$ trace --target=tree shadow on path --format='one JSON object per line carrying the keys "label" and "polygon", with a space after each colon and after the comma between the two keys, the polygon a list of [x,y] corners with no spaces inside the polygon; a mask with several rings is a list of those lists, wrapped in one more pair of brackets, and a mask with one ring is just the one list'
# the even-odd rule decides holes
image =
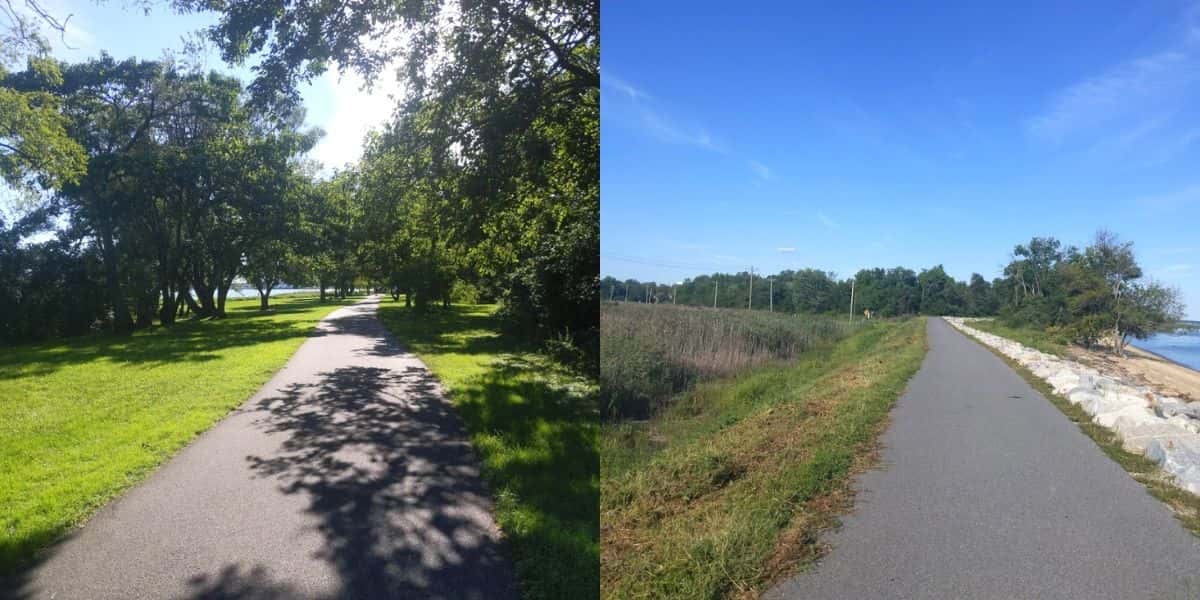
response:
{"label": "tree shadow on path", "polygon": [[[277,479],[286,494],[302,493],[312,498],[308,511],[318,517],[326,545],[317,557],[332,564],[342,580],[340,596],[358,598],[515,598],[514,583],[500,549],[499,534],[490,524],[490,500],[479,479],[476,457],[429,372],[414,366],[400,371],[356,365],[322,373],[318,383],[292,385],[281,395],[262,399],[256,408],[264,413],[259,424],[271,433],[287,434],[278,454],[246,457],[257,475]],[[339,329],[371,325],[365,321],[338,323]]]}

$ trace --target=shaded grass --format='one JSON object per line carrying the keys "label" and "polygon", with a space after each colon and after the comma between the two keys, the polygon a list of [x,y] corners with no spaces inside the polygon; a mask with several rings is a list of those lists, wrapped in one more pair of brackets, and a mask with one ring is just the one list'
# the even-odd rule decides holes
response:
{"label": "shaded grass", "polygon": [[600,358],[601,402],[607,418],[646,418],[667,399],[701,381],[732,376],[771,361],[792,358],[815,347],[827,345],[843,338],[855,329],[845,321],[821,315],[799,315],[758,311],[649,304],[610,303],[601,304],[600,324],[601,340]]}
{"label": "shaded grass", "polygon": [[1054,356],[1063,357],[1067,356],[1068,341],[1054,334],[1041,329],[1032,328],[1007,326],[996,319],[967,320],[968,325],[979,330],[1001,336]]}
{"label": "shaded grass", "polygon": [[888,412],[922,362],[925,350],[924,319],[869,323],[834,347],[816,349],[787,364],[774,363],[733,378],[700,384],[647,422],[605,424],[601,437],[601,546],[602,596],[610,598],[717,598],[755,596],[774,580],[797,570],[820,554],[818,533],[836,522],[836,514],[850,504],[849,474],[870,464]]}
{"label": "shaded grass", "polygon": [[[1200,536],[1200,497],[1176,486],[1172,481],[1170,475],[1161,470],[1156,463],[1141,455],[1125,451],[1118,435],[1111,430],[1094,422],[1091,416],[1082,408],[1055,392],[1051,386],[1022,365],[969,335],[967,337],[994,354],[1020,375],[1035,389],[1047,399],[1101,449],[1104,453],[1144,486],[1151,495],[1168,505],[1184,527],[1195,535]],[[968,322],[972,327],[978,322]]]}
{"label": "shaded grass", "polygon": [[495,306],[459,305],[423,314],[386,301],[380,308],[379,317],[404,345],[417,354],[445,386],[482,459],[484,476],[496,498],[496,517],[511,549],[525,598],[595,598],[599,584],[599,497],[597,440],[598,420],[596,383],[567,369],[517,339],[500,333],[501,324],[494,316]]}
{"label": "shaded grass", "polygon": [[0,347],[0,489],[0,572],[12,573],[37,551],[79,523],[118,494],[142,480],[152,470],[250,396],[280,368],[325,315],[341,304],[319,302],[313,297],[285,296],[275,299],[276,308],[266,313],[258,312],[258,299],[230,300],[226,319],[182,322],[170,327],[157,327],[127,336],[101,335],[40,343]]}

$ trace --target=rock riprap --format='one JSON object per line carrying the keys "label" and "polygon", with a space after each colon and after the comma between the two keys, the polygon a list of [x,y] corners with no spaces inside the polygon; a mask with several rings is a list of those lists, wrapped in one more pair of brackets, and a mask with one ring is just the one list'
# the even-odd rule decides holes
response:
{"label": "rock riprap", "polygon": [[968,319],[944,317],[952,326],[1015,361],[1049,384],[1057,394],[1080,406],[1099,424],[1116,432],[1127,451],[1140,454],[1157,463],[1174,478],[1177,486],[1200,495],[1200,402],[1186,402],[1178,398],[1158,394],[1148,388],[1130,384],[1116,377],[1104,375],[1092,368],[1029,348],[1011,340],[972,328]]}

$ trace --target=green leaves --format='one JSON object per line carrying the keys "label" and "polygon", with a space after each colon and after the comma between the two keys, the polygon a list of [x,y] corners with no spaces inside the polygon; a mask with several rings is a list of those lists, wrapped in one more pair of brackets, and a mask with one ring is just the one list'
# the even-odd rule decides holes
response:
{"label": "green leaves", "polygon": [[67,118],[62,114],[60,98],[53,90],[62,83],[62,74],[57,64],[46,58],[34,57],[29,59],[26,72],[15,75],[7,75],[0,69],[0,175],[12,186],[25,186],[29,177],[37,178],[44,188],[58,188],[64,184],[77,182],[86,170],[86,158],[82,147],[67,132]]}

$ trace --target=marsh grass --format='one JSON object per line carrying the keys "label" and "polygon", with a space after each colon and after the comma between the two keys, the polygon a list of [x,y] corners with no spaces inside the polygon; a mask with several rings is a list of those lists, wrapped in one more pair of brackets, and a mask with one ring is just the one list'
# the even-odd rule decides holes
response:
{"label": "marsh grass", "polygon": [[795,315],[757,311],[623,303],[604,303],[601,308],[601,403],[608,417],[646,417],[671,396],[692,386],[698,382],[735,375],[771,361],[792,359],[813,348],[830,344],[844,337],[855,328],[845,321],[819,315]]}

